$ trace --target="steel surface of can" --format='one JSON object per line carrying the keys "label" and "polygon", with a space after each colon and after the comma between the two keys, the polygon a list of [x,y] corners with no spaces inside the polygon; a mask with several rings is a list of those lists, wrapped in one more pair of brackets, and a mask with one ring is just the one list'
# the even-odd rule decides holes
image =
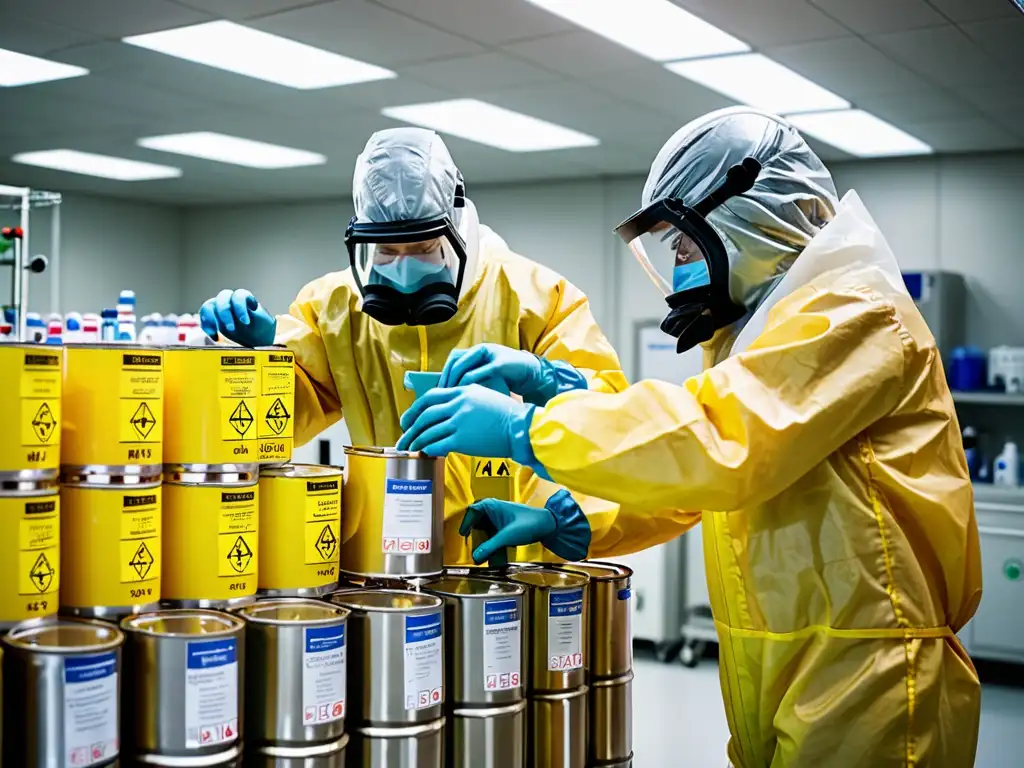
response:
{"label": "steel surface of can", "polygon": [[447,764],[451,768],[524,768],[527,700],[523,700],[516,703],[500,707],[482,708],[455,708],[450,715],[447,752],[448,756]]}
{"label": "steel surface of can", "polygon": [[28,481],[11,481],[0,483],[0,632],[28,619],[53,615],[58,611],[60,580],[60,501],[56,480]]}
{"label": "steel surface of can", "polygon": [[588,690],[586,685],[578,689],[557,694],[539,695],[530,698],[528,708],[528,765],[540,768],[586,768],[588,753]]}
{"label": "steel surface of can", "polygon": [[445,764],[444,742],[445,732],[445,719],[441,718],[427,723],[400,727],[360,727],[351,734],[350,751],[347,768],[442,768]]}
{"label": "steel surface of can", "polygon": [[631,589],[632,569],[615,563],[594,562],[565,563],[560,567],[566,570],[585,573],[590,577],[588,592],[588,604],[590,629],[586,664],[591,679],[619,678],[632,672]]}
{"label": "steel surface of can", "polygon": [[590,685],[589,699],[590,717],[589,726],[590,766],[614,766],[632,759],[632,690],[633,672],[616,679],[592,681]]}
{"label": "steel surface of can", "polygon": [[255,350],[259,367],[259,383],[257,402],[257,436],[259,444],[258,461],[262,464],[276,464],[290,461],[293,453],[294,405],[295,385],[294,354],[285,347],[263,347]]}

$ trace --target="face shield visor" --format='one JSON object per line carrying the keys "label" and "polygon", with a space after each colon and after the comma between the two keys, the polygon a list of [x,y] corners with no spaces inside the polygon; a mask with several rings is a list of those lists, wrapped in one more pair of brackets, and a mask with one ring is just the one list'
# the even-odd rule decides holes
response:
{"label": "face shield visor", "polygon": [[676,198],[663,198],[654,202],[619,225],[615,231],[627,243],[638,262],[665,297],[671,311],[660,326],[662,330],[678,339],[677,351],[682,352],[711,338],[715,331],[739,320],[746,310],[731,299],[729,288],[729,261],[725,243],[706,217],[730,198],[743,194],[751,189],[762,167],[756,160],[748,157],[728,171],[722,184],[693,206],[686,206]]}

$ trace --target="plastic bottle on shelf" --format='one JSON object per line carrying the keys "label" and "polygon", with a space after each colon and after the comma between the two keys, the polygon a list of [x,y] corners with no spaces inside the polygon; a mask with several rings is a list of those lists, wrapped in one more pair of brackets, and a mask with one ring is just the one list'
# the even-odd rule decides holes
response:
{"label": "plastic bottle on shelf", "polygon": [[1017,446],[1013,441],[1007,441],[1004,445],[1002,452],[995,459],[993,475],[993,481],[995,485],[1013,487],[1019,484],[1020,459]]}
{"label": "plastic bottle on shelf", "polygon": [[51,345],[61,345],[63,342],[63,323],[59,320],[50,320],[47,324],[47,335],[45,343]]}
{"label": "plastic bottle on shelf", "polygon": [[177,329],[178,319],[178,315],[171,313],[163,316],[161,323],[160,336],[160,345],[172,345],[177,343],[178,333]]}
{"label": "plastic bottle on shelf", "polygon": [[138,340],[140,344],[155,346],[161,344],[161,327],[162,317],[158,314],[151,314],[142,318],[142,328],[138,335]]}
{"label": "plastic bottle on shelf", "polygon": [[4,321],[0,323],[0,341],[10,341],[14,340],[14,326],[8,322]]}
{"label": "plastic bottle on shelf", "polygon": [[41,316],[37,313],[30,312],[25,314],[26,330],[26,341],[33,343],[44,343],[47,336],[47,328]]}
{"label": "plastic bottle on shelf", "polygon": [[77,312],[70,312],[65,316],[64,323],[64,331],[63,338],[65,343],[80,343],[82,335],[82,328],[83,318],[81,314]]}
{"label": "plastic bottle on shelf", "polygon": [[117,339],[118,313],[116,309],[110,308],[106,308],[101,311],[101,341],[105,343],[114,343]]}
{"label": "plastic bottle on shelf", "polygon": [[120,291],[116,307],[117,311],[124,314],[136,314],[136,296],[134,291],[129,290]]}
{"label": "plastic bottle on shelf", "polygon": [[123,343],[135,343],[137,339],[136,328],[136,319],[135,314],[119,313],[117,325],[117,341]]}
{"label": "plastic bottle on shelf", "polygon": [[99,343],[101,339],[101,319],[99,315],[94,313],[88,313],[83,315],[80,339],[81,343]]}

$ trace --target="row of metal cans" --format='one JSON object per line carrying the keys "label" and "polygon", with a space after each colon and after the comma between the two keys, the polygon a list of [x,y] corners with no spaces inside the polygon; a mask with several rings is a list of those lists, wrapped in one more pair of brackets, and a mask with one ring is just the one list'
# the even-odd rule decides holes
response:
{"label": "row of metal cans", "polygon": [[[20,624],[4,639],[4,764],[23,766],[106,765],[117,762],[171,766],[256,765],[398,768],[487,768],[623,766],[631,765],[631,662],[627,624],[588,633],[588,606],[599,585],[614,585],[617,601],[628,587],[629,571],[617,565],[590,564],[557,568],[515,566],[503,572],[451,573],[435,579],[387,584],[353,582],[323,600],[288,598],[262,600],[229,613],[186,609],[135,615],[116,626],[88,620],[45,618]],[[606,664],[611,677],[594,676],[594,663]]]}

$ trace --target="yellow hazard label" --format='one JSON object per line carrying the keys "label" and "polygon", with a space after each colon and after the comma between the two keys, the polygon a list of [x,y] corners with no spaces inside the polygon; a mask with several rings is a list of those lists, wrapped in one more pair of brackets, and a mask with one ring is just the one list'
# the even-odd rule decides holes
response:
{"label": "yellow hazard label", "polygon": [[159,552],[159,541],[155,538],[136,540],[123,540],[119,543],[120,561],[120,583],[127,583],[142,582],[157,578],[159,574],[157,559]]}
{"label": "yellow hazard label", "polygon": [[59,443],[60,403],[59,397],[41,401],[29,400],[23,401],[22,438],[22,445],[26,447],[35,446],[42,446]]}
{"label": "yellow hazard label", "polygon": [[237,577],[256,573],[256,557],[258,513],[255,490],[230,490],[221,491],[221,507],[218,520],[218,577]]}
{"label": "yellow hazard label", "polygon": [[59,547],[55,546],[42,550],[23,551],[19,553],[19,594],[29,596],[46,594],[57,591],[59,587],[58,569],[59,565]]}
{"label": "yellow hazard label", "polygon": [[219,397],[234,400],[256,397],[257,372],[255,356],[230,356],[224,355],[222,359],[218,385]]}
{"label": "yellow hazard label", "polygon": [[120,372],[119,429],[119,442],[124,443],[160,443],[163,438],[162,414],[163,382],[163,374],[160,356],[151,356],[156,365],[140,365],[136,367],[127,367],[128,361],[145,362],[150,358],[142,355],[126,356],[125,365]]}
{"label": "yellow hazard label", "polygon": [[254,418],[253,413],[255,406],[255,398],[243,400],[222,399],[220,403],[222,418],[222,439],[226,441],[236,441],[254,439],[256,431],[253,427]]}
{"label": "yellow hazard label", "polygon": [[[218,390],[220,401],[221,427],[221,439],[225,441],[235,441],[252,440],[256,438],[255,417],[257,410],[257,375],[256,358],[254,354],[222,354],[220,371],[218,379]],[[255,460],[248,447],[242,446],[236,454],[240,460]]]}
{"label": "yellow hazard label", "polygon": [[484,459],[477,461],[475,471],[475,477],[481,478],[483,477],[492,478],[490,477],[507,478],[511,477],[511,463],[507,460]]}
{"label": "yellow hazard label", "polygon": [[159,489],[155,489],[122,494],[120,522],[119,563],[119,582],[124,583],[133,583],[157,579],[160,575],[160,504]]}
{"label": "yellow hazard label", "polygon": [[218,575],[222,577],[235,577],[248,575],[256,573],[255,534],[239,534],[237,535],[219,536],[218,543]]}
{"label": "yellow hazard label", "polygon": [[61,391],[61,373],[59,367],[46,366],[39,368],[30,368],[22,372],[20,393],[22,398],[47,400],[53,398],[59,398]]}
{"label": "yellow hazard label", "polygon": [[19,549],[23,551],[44,549],[57,545],[59,532],[59,522],[56,499],[25,502],[25,514],[19,524]]}
{"label": "yellow hazard label", "polygon": [[294,372],[291,355],[277,355],[288,360],[278,364],[264,363],[261,369],[262,378],[261,394],[265,396],[278,395],[285,395],[292,396],[294,385]]}
{"label": "yellow hazard label", "polygon": [[341,482],[339,478],[316,481],[306,481],[306,499],[304,542],[305,563],[311,565],[318,565],[336,558],[338,551],[340,528],[341,492]]}

